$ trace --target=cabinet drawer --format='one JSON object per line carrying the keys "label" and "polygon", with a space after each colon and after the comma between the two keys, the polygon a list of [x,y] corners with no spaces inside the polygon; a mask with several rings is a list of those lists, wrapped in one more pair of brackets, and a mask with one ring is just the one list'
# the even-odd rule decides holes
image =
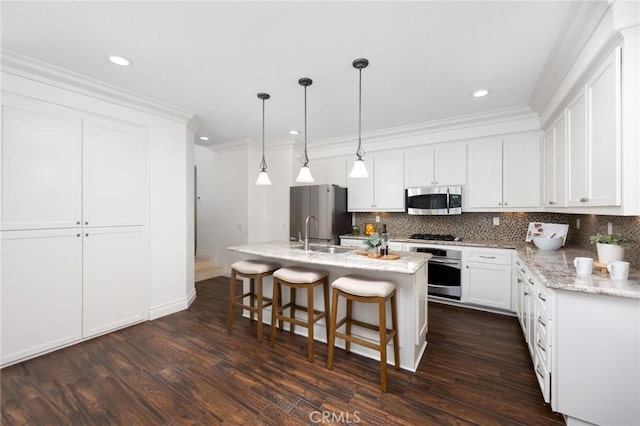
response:
{"label": "cabinet drawer", "polygon": [[466,260],[472,262],[476,262],[496,264],[505,265],[512,265],[511,252],[506,250],[480,250],[474,249],[467,252]]}
{"label": "cabinet drawer", "polygon": [[536,324],[535,345],[534,343],[535,349],[536,359],[547,369],[549,369],[550,363],[550,353],[551,349],[548,345],[546,335],[542,332],[541,327],[539,323]]}
{"label": "cabinet drawer", "polygon": [[534,364],[535,374],[545,402],[549,404],[550,398],[550,387],[551,389],[550,375],[545,365],[541,361],[537,356]]}

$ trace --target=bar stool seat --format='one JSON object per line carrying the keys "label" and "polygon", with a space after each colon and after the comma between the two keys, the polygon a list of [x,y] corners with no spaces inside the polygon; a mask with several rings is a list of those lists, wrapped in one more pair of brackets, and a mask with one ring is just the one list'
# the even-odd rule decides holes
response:
{"label": "bar stool seat", "polygon": [[[329,309],[329,291],[328,274],[322,271],[318,271],[296,266],[282,267],[273,273],[272,317],[270,341],[270,346],[275,346],[276,335],[275,328],[276,320],[289,322],[291,335],[295,330],[295,325],[307,326],[307,356],[309,363],[314,361],[313,343],[314,339],[314,324],[321,319],[328,317]],[[324,311],[314,309],[314,288],[318,285],[323,285]],[[298,288],[307,290],[307,306],[296,305],[296,292]],[[290,291],[290,300],[286,305],[281,304],[281,285],[289,287]],[[295,316],[295,310],[307,311],[307,321],[298,320]],[[285,309],[289,309],[289,317],[283,314]],[[328,326],[327,328],[327,340],[328,338]]]}
{"label": "bar stool seat", "polygon": [[[279,264],[260,260],[242,260],[231,264],[230,292],[228,310],[228,330],[232,331],[233,324],[234,308],[239,307],[243,310],[250,310],[250,320],[254,321],[254,315],[257,315],[257,333],[256,337],[258,342],[262,342],[263,338],[263,309],[272,305],[272,299],[263,296],[263,278],[270,275],[281,266]],[[248,278],[250,282],[249,292],[245,293],[243,289],[240,295],[235,295],[236,287],[236,276]],[[249,305],[243,301],[249,296]]]}
{"label": "bar stool seat", "polygon": [[[396,284],[388,281],[356,276],[344,276],[335,280],[332,284],[332,298],[331,317],[329,323],[329,333],[327,367],[330,371],[333,367],[333,361],[336,337],[345,340],[345,351],[350,353],[350,343],[354,343],[380,352],[380,368],[381,388],[385,393],[387,389],[387,352],[386,348],[389,342],[393,339],[394,361],[395,369],[399,369],[399,352],[396,289]],[[366,323],[352,318],[352,301],[363,303],[378,303],[379,323],[375,324]],[[378,331],[379,335],[379,341],[374,343],[352,336],[352,324],[368,329]],[[346,316],[337,322],[338,296],[345,298],[346,302]],[[386,303],[389,299],[391,307],[392,327],[389,331],[386,327]],[[345,333],[337,332],[338,328],[346,324]]]}

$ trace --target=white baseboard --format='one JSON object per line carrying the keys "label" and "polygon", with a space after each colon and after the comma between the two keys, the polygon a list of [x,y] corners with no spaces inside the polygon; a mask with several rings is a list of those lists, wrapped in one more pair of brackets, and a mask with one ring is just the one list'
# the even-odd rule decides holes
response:
{"label": "white baseboard", "polygon": [[154,320],[162,317],[168,315],[184,310],[188,309],[191,304],[195,301],[196,297],[195,287],[185,298],[149,308],[149,320]]}

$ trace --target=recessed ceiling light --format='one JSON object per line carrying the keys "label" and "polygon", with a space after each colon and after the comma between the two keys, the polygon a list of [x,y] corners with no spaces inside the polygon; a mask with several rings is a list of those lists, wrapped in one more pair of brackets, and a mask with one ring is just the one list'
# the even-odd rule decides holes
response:
{"label": "recessed ceiling light", "polygon": [[291,135],[298,135],[299,133],[299,131],[297,130],[290,130],[289,133]]}
{"label": "recessed ceiling light", "polygon": [[108,60],[113,64],[125,67],[130,66],[132,65],[132,61],[124,57],[116,55],[110,55],[109,57],[108,55]]}
{"label": "recessed ceiling light", "polygon": [[489,91],[484,89],[480,90],[479,90],[475,92],[474,92],[472,96],[478,98],[484,97],[485,96],[489,94]]}
{"label": "recessed ceiling light", "polygon": [[208,141],[209,139],[209,137],[204,136],[200,136],[200,140],[204,141]]}

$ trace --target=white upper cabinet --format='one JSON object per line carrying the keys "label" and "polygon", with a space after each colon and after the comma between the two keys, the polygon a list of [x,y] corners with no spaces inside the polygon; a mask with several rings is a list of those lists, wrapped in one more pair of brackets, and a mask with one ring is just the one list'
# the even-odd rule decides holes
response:
{"label": "white upper cabinet", "polygon": [[[310,185],[319,184],[328,184],[337,185],[343,187],[347,187],[347,161],[346,157],[339,157],[335,158],[325,158],[313,161],[310,165],[311,171],[315,181],[315,182]],[[294,183],[294,185],[302,185],[298,183]]]}
{"label": "white upper cabinet", "polygon": [[112,119],[83,118],[55,108],[22,100],[10,100],[3,105],[2,164],[2,230],[66,228],[84,226],[144,225],[147,200],[147,139],[146,128]]}
{"label": "white upper cabinet", "polygon": [[461,185],[466,184],[466,144],[452,143],[431,147],[405,151],[405,187],[409,187]]}
{"label": "white upper cabinet", "polygon": [[502,207],[502,139],[490,139],[488,140],[471,142],[469,145],[469,164],[468,207],[476,209],[496,209]]}
{"label": "white upper cabinet", "polygon": [[115,226],[140,225],[144,223],[146,174],[146,133],[144,128],[113,120],[95,119],[85,119],[83,137],[84,141],[83,158],[84,181],[83,190],[83,225],[92,227],[101,226]]}
{"label": "white upper cabinet", "polygon": [[519,136],[514,136],[504,139],[494,138],[476,141],[469,143],[469,184],[467,185],[466,204],[469,209],[478,210],[488,210],[535,209],[540,207],[540,138],[534,134]]}
{"label": "white upper cabinet", "polygon": [[567,110],[568,144],[569,157],[568,206],[617,206],[621,204],[620,90],[620,49],[616,48],[568,105]]}
{"label": "white upper cabinet", "polygon": [[539,136],[516,137],[506,138],[503,142],[503,208],[540,208],[540,190],[541,184],[540,161],[541,149]]}
{"label": "white upper cabinet", "polygon": [[348,178],[348,210],[368,212],[373,211],[399,212],[404,210],[404,165],[402,152],[382,151],[364,157],[366,167],[370,178]]}
{"label": "white upper cabinet", "polygon": [[82,153],[82,121],[80,117],[53,108],[5,99],[2,109],[2,230],[65,228],[79,226],[82,219],[81,205],[82,179],[81,157]]}
{"label": "white upper cabinet", "polygon": [[544,170],[544,205],[550,208],[566,206],[567,201],[566,190],[566,184],[567,180],[566,173],[567,169],[566,164],[566,132],[567,130],[564,112],[545,133],[543,146],[544,156],[543,166]]}

